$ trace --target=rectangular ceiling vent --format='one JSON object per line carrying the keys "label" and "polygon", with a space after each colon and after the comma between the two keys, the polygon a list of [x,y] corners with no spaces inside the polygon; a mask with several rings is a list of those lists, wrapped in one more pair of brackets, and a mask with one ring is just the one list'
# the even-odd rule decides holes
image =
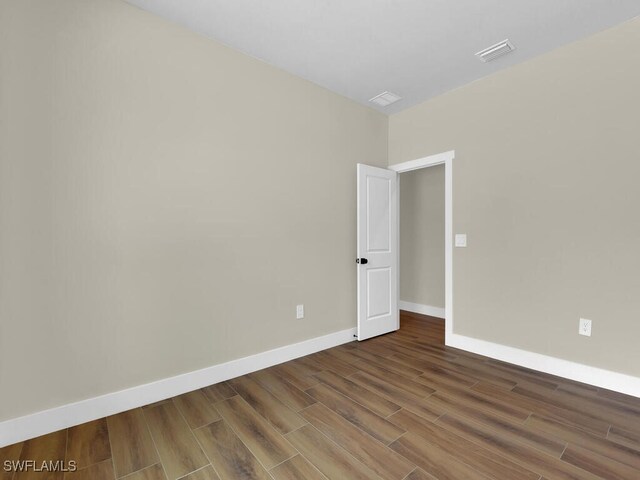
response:
{"label": "rectangular ceiling vent", "polygon": [[482,61],[486,63],[491,61],[499,57],[511,52],[515,49],[514,45],[507,39],[504,40],[474,54]]}
{"label": "rectangular ceiling vent", "polygon": [[386,91],[374,97],[369,100],[369,101],[379,106],[385,107],[391,104],[396,102],[402,98],[399,95]]}

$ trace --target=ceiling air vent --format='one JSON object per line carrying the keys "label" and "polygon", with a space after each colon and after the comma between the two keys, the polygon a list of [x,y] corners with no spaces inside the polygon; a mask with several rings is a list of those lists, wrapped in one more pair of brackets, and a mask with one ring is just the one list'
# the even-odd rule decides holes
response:
{"label": "ceiling air vent", "polygon": [[402,98],[399,95],[386,91],[374,97],[369,100],[369,101],[379,106],[385,107],[393,103],[394,103]]}
{"label": "ceiling air vent", "polygon": [[504,40],[474,54],[482,61],[486,63],[493,60],[516,49],[511,42],[507,39]]}

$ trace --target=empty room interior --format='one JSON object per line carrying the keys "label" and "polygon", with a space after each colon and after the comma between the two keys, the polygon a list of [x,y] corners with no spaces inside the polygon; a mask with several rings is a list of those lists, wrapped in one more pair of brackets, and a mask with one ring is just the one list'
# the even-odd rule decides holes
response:
{"label": "empty room interior", "polygon": [[640,480],[640,54],[640,3],[636,0],[459,0],[322,0],[0,0],[0,480]]}

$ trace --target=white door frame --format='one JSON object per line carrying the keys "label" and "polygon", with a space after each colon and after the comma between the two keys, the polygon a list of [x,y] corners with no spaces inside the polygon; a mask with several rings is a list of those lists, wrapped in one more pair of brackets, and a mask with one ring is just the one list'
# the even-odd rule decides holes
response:
{"label": "white door frame", "polygon": [[[455,150],[449,151],[409,161],[388,166],[389,169],[401,173],[443,164],[445,165],[445,344],[449,346],[453,331],[453,216],[453,161],[455,157]],[[398,287],[398,298],[401,293]],[[397,230],[399,235],[399,224]]]}

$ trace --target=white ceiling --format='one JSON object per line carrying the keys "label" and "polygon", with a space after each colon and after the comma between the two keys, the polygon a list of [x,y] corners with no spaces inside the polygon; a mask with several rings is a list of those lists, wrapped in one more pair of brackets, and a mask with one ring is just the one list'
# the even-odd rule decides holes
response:
{"label": "white ceiling", "polygon": [[[640,0],[125,0],[130,3],[183,25],[232,47],[359,102],[389,114],[394,113],[489,74],[640,15]],[[473,55],[478,51],[508,37],[516,47],[515,51],[490,63],[482,63]],[[404,99],[387,107],[376,107],[367,100],[386,90],[399,94]]]}

